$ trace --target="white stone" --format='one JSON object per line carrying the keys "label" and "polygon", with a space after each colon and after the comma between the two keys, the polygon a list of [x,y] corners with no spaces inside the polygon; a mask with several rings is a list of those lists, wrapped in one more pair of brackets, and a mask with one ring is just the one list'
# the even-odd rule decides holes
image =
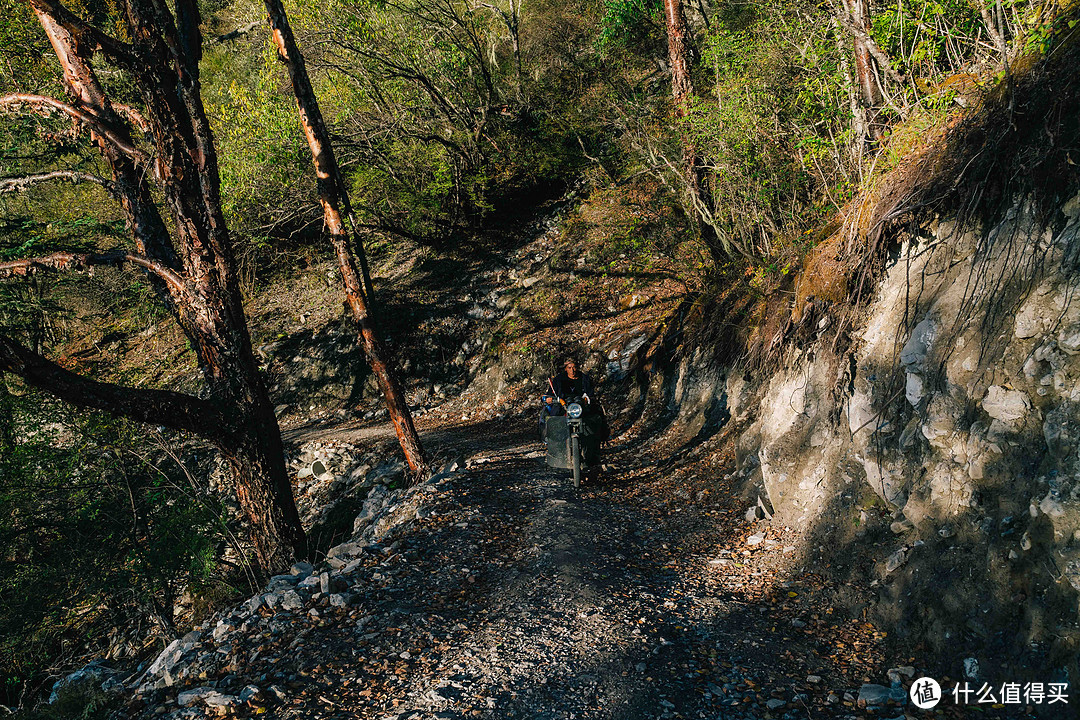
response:
{"label": "white stone", "polygon": [[872,431],[872,425],[876,414],[873,409],[870,397],[866,394],[855,390],[848,402],[848,419],[850,432],[854,435],[861,430]]}
{"label": "white stone", "polygon": [[1074,325],[1063,329],[1059,332],[1058,341],[1058,347],[1066,353],[1070,355],[1074,355],[1080,352],[1080,325]]}
{"label": "white stone", "polygon": [[887,573],[891,573],[903,565],[907,560],[907,552],[906,548],[901,548],[893,553],[886,561],[885,569]]}
{"label": "white stone", "polygon": [[907,376],[905,392],[905,396],[908,402],[913,406],[917,406],[925,396],[925,386],[922,376],[917,373],[909,372]]}
{"label": "white stone", "polygon": [[1060,517],[1065,514],[1065,510],[1061,503],[1049,493],[1042,500],[1039,505],[1039,509],[1045,514],[1054,518]]}
{"label": "white stone", "polygon": [[314,567],[311,563],[305,562],[299,562],[292,565],[290,570],[290,574],[302,577],[307,577],[314,571]]}
{"label": "white stone", "polygon": [[180,692],[177,697],[177,703],[182,707],[187,707],[203,699],[211,693],[217,693],[216,689],[209,687],[204,686]]}
{"label": "white stone", "polygon": [[862,463],[866,476],[866,481],[878,496],[891,505],[898,506],[902,503],[906,478],[901,474],[895,473],[881,465],[871,457],[855,456]]}
{"label": "white stone", "polygon": [[1052,454],[1064,457],[1076,451],[1076,445],[1080,435],[1080,424],[1077,417],[1077,406],[1070,402],[1066,402],[1046,413],[1043,428],[1043,434],[1047,447]]}
{"label": "white stone", "polygon": [[234,626],[223,621],[217,624],[212,633],[214,641],[220,644],[225,637],[234,629]]}
{"label": "white stone", "polygon": [[[865,684],[861,686],[857,700],[858,707],[876,707],[891,703],[903,704],[907,699],[907,694],[903,688],[888,688],[880,685],[872,684]],[[849,696],[845,693],[845,697]]]}
{"label": "white stone", "polygon": [[996,385],[988,388],[987,393],[982,402],[982,406],[989,416],[1003,422],[1010,423],[1021,419],[1030,411],[1031,405],[1028,395],[1021,391],[1007,389],[1001,386]]}
{"label": "white stone", "polygon": [[114,676],[115,671],[97,662],[91,663],[59,680],[54,684],[49,700],[49,704],[56,703],[64,693],[77,694],[102,691],[108,692],[123,691],[123,685]]}
{"label": "white stone", "polygon": [[240,701],[236,696],[221,693],[217,691],[213,691],[202,698],[206,705],[213,708],[226,708],[238,705]]}
{"label": "white stone", "polygon": [[1015,319],[1014,330],[1015,336],[1020,339],[1026,339],[1034,337],[1042,332],[1045,328],[1045,321],[1039,312],[1038,306],[1032,302],[1026,303],[1017,314]]}

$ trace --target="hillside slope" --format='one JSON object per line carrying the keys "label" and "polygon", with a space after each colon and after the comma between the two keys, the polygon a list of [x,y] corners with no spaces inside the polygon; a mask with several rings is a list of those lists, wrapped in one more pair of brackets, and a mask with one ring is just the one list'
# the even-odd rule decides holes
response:
{"label": "hillside slope", "polygon": [[[661,208],[643,222],[666,239],[651,245],[608,232],[638,186],[577,189],[492,251],[441,255],[416,248],[383,267],[383,312],[410,384],[410,402],[441,471],[407,491],[380,410],[320,281],[321,306],[311,313],[263,297],[263,354],[285,420],[299,501],[320,551],[318,565],[299,564],[241,604],[222,610],[136,669],[106,684],[125,704],[120,716],[194,718],[207,716],[461,718],[818,717],[905,716],[912,679],[928,674],[944,685],[1076,684],[1080,579],[1080,190],[1076,175],[1078,72],[1075,46],[1011,100],[958,119],[857,200],[847,223],[812,254],[800,283],[762,299],[756,325],[725,332],[744,320],[679,271],[692,252]],[[578,492],[543,463],[534,435],[534,398],[554,359],[574,351],[600,380],[616,432],[603,480]],[[1064,710],[1045,699],[942,707],[944,716],[1059,717]],[[840,299],[806,290],[821,268],[848,269],[865,290]],[[716,336],[745,340],[755,352],[716,346]]]}

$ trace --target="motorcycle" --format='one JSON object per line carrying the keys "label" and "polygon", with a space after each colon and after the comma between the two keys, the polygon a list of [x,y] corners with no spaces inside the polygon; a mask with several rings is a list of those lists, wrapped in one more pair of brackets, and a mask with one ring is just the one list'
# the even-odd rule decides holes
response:
{"label": "motorcycle", "polygon": [[552,467],[571,470],[574,488],[580,487],[582,476],[595,468],[599,467],[599,454],[600,440],[595,430],[591,425],[585,405],[580,397],[559,400],[560,405],[565,409],[565,414],[547,416],[545,423],[545,438],[547,446],[546,463]]}

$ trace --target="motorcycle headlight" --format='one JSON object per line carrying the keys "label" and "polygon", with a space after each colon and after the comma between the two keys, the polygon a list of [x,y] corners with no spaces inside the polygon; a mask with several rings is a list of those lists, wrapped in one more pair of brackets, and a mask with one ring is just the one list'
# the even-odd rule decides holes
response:
{"label": "motorcycle headlight", "polygon": [[580,417],[583,413],[583,407],[578,403],[570,403],[567,407],[567,415],[571,418],[576,419]]}

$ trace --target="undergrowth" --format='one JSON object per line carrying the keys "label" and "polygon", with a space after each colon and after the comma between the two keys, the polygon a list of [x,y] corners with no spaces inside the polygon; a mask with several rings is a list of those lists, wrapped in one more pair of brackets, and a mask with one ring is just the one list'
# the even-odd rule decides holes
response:
{"label": "undergrowth", "polygon": [[[980,79],[980,89],[968,108],[931,108],[895,125],[872,166],[863,190],[805,244],[797,276],[790,282],[779,276],[765,289],[748,287],[744,291],[756,296],[755,311],[743,314],[753,328],[742,333],[744,355],[750,368],[763,368],[778,362],[798,338],[816,334],[810,326],[822,323],[830,327],[833,351],[843,351],[851,340],[850,331],[860,308],[870,300],[896,241],[941,219],[952,218],[955,233],[974,231],[981,238],[978,253],[985,258],[994,242],[1014,243],[1015,237],[990,233],[1014,208],[1023,206],[1039,229],[1060,221],[1059,206],[1080,189],[1080,36],[1076,9],[1047,24],[1054,30],[1037,44],[1027,43],[1025,53],[1013,61],[1009,75],[989,72]],[[1012,290],[998,294],[996,316],[1008,316],[1038,268],[1006,264],[1014,277],[976,277],[973,283]],[[732,300],[730,286],[713,292],[714,313],[727,319]],[[1075,251],[1068,261],[1075,266],[1080,260]],[[1021,246],[1005,248],[1020,257]]]}

